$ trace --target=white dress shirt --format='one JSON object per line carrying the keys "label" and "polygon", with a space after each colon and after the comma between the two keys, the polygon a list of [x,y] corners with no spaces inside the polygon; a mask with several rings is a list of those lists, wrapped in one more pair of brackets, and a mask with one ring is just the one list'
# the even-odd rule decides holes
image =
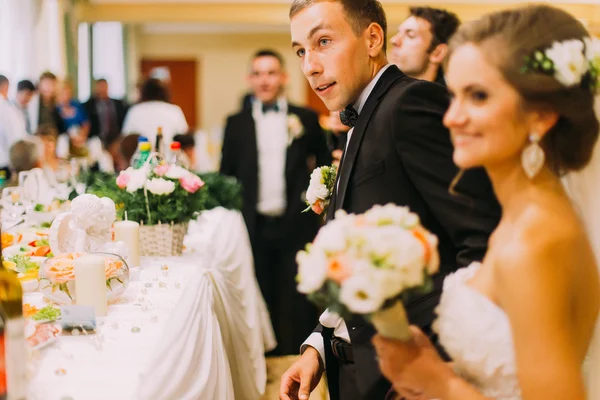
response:
{"label": "white dress shirt", "polygon": [[[320,316],[319,321],[324,327],[330,328],[334,328],[334,336],[339,338],[349,343],[351,342],[345,321],[337,314],[326,309]],[[383,67],[362,92],[353,106],[359,115],[372,91],[382,75],[392,64],[390,63]],[[301,346],[301,352],[305,352],[306,346],[310,346],[316,349],[319,353],[325,366],[324,342],[321,334],[317,332],[313,332]],[[354,128],[352,128],[348,131],[345,152],[350,142]],[[340,164],[340,172],[343,167]],[[339,178],[338,183],[339,186]]]}
{"label": "white dress shirt", "polygon": [[279,111],[270,110],[263,114],[261,101],[254,101],[252,112],[255,123],[258,161],[258,193],[257,210],[259,214],[270,216],[280,216],[284,214],[287,205],[286,194],[285,167],[288,142],[287,103],[285,99],[279,99],[277,103]]}
{"label": "white dress shirt", "polygon": [[13,143],[27,136],[25,126],[25,122],[20,112],[16,107],[3,97],[0,94],[0,167],[5,167],[9,166],[9,151]]}
{"label": "white dress shirt", "polygon": [[137,104],[131,107],[128,111],[125,118],[122,131],[125,135],[137,133],[148,138],[154,149],[158,127],[162,128],[164,146],[168,148],[173,138],[177,134],[185,134],[188,130],[188,125],[182,110],[179,106],[161,101],[149,101]]}

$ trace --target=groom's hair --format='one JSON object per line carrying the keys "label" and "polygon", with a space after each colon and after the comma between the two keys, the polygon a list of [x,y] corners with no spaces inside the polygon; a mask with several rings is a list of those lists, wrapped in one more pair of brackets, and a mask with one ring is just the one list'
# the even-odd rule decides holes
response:
{"label": "groom's hair", "polygon": [[336,2],[341,4],[345,12],[347,20],[351,26],[356,36],[361,35],[366,28],[372,23],[376,23],[381,26],[384,34],[383,51],[385,54],[387,46],[387,24],[386,15],[381,3],[377,0],[293,0],[289,14],[290,20],[298,13],[306,8],[323,1]]}

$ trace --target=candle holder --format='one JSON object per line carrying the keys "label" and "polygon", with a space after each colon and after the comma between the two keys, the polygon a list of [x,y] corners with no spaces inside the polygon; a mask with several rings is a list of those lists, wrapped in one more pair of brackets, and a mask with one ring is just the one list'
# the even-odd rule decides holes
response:
{"label": "candle holder", "polygon": [[[55,303],[62,304],[75,304],[75,279],[74,260],[86,254],[87,253],[66,253],[47,260],[42,264],[40,271],[40,290],[44,297]],[[115,254],[99,252],[88,253],[91,254],[96,254],[105,256],[106,291],[108,303],[115,301],[124,293],[128,286],[130,281],[129,267],[125,261],[121,256]]]}

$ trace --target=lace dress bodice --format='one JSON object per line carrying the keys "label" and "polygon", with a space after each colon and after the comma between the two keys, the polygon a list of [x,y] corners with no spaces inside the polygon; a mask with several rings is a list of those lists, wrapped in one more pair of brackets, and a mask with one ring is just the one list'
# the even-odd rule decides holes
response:
{"label": "lace dress bodice", "polygon": [[437,311],[438,317],[433,327],[439,336],[439,341],[453,360],[455,370],[465,379],[476,387],[484,395],[497,400],[521,400],[521,395],[516,374],[516,364],[510,322],[505,312],[484,295],[466,284],[482,264],[474,263],[468,267],[460,269],[445,279],[443,291]]}

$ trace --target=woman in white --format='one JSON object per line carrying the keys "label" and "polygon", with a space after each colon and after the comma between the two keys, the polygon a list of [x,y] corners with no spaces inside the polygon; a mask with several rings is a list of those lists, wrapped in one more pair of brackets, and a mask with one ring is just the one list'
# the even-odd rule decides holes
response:
{"label": "woman in white", "polygon": [[185,134],[188,130],[188,125],[182,110],[179,106],[169,103],[167,90],[161,82],[157,79],[151,78],[144,82],[141,89],[140,102],[129,109],[125,118],[123,128],[124,135],[133,134],[139,134],[148,138],[154,149],[157,132],[160,126],[162,130],[164,146],[168,146],[176,134]]}
{"label": "woman in white", "polygon": [[[581,220],[558,178],[561,174],[581,169],[589,163],[599,133],[599,123],[594,111],[594,93],[600,85],[600,41],[592,42],[582,24],[564,11],[546,6],[532,6],[489,15],[461,27],[451,42],[446,77],[453,100],[443,122],[449,127],[455,147],[454,160],[461,169],[482,166],[486,168],[503,209],[501,222],[491,237],[487,254],[483,262],[460,270],[446,278],[435,327],[441,343],[454,362],[450,365],[444,363],[428,339],[415,327],[413,340],[406,343],[375,337],[374,342],[383,372],[399,394],[407,399],[472,400],[491,399],[514,400],[580,400],[586,398],[583,365],[592,343],[600,304],[600,284],[596,259],[585,230],[585,219]],[[592,377],[600,379],[597,361],[592,360]],[[599,393],[588,393],[590,399],[598,400]]]}

